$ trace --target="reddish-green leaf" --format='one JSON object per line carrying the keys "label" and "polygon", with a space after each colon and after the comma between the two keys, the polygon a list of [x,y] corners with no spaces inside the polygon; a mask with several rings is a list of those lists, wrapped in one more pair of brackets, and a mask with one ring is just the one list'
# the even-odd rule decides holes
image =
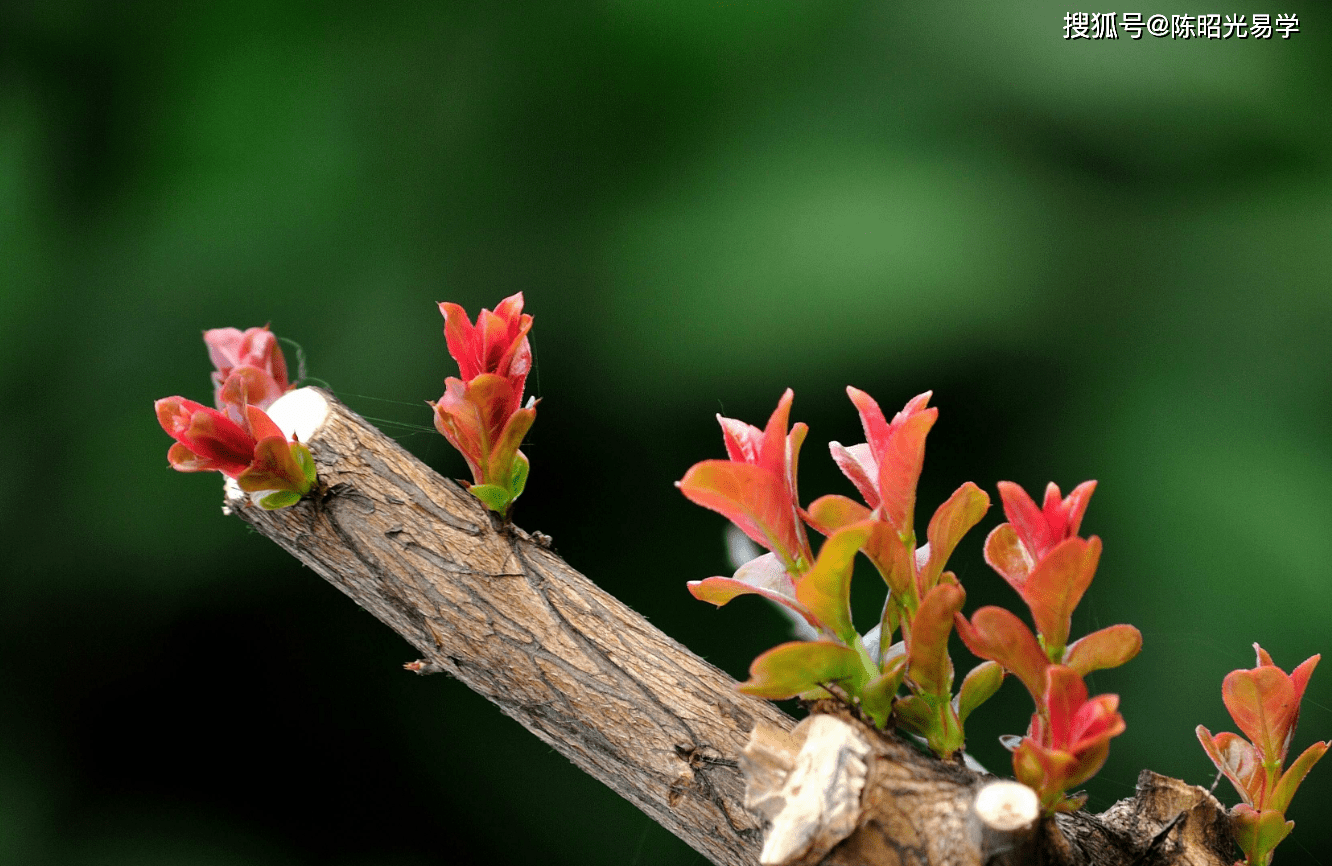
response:
{"label": "reddish-green leaf", "polygon": [[184,443],[176,442],[170,446],[168,453],[168,462],[173,469],[183,472],[214,471],[220,471],[221,467],[215,460],[195,454]]}
{"label": "reddish-green leaf", "polygon": [[1064,665],[1051,665],[1046,671],[1047,689],[1044,702],[1047,712],[1046,721],[1049,727],[1048,742],[1058,747],[1069,748],[1074,742],[1074,715],[1087,703],[1088,691],[1082,678]]}
{"label": "reddish-green leaf", "polygon": [[1290,674],[1292,685],[1295,690],[1295,698],[1297,705],[1297,711],[1311,674],[1320,660],[1322,654],[1316,654],[1297,666]]}
{"label": "reddish-green leaf", "polygon": [[286,435],[258,405],[245,405],[244,410],[249,429],[256,440],[271,438],[287,439]]}
{"label": "reddish-green leaf", "polygon": [[1108,741],[1125,730],[1125,722],[1117,711],[1119,696],[1111,694],[1100,695],[1089,699],[1087,688],[1081,676],[1067,666],[1051,664],[1046,673],[1047,689],[1044,701],[1045,714],[1041,727],[1044,732],[1043,743],[1069,752],[1080,758],[1083,753]]}
{"label": "reddish-green leaf", "polygon": [[854,640],[857,634],[851,620],[849,597],[855,555],[867,538],[874,522],[864,522],[843,528],[825,541],[811,570],[799,578],[795,587],[795,598],[810,611],[822,627],[848,644]]}
{"label": "reddish-green leaf", "polygon": [[1228,778],[1241,798],[1250,805],[1260,801],[1263,787],[1263,766],[1252,744],[1238,734],[1226,732],[1214,735],[1202,724],[1192,731],[1215,767]]}
{"label": "reddish-green leaf", "polygon": [[[900,597],[910,594],[913,584],[911,561],[907,554],[906,545],[890,525],[879,519],[869,524],[869,533],[861,548],[883,577],[890,590]],[[831,535],[843,528],[871,519],[871,509],[844,496],[831,494],[814,500],[805,515],[806,521],[817,531],[825,535]]]}
{"label": "reddish-green leaf", "polygon": [[955,709],[960,723],[964,724],[971,713],[996,693],[1004,678],[1003,667],[994,661],[984,661],[973,669],[965,676],[958,693],[954,699]]}
{"label": "reddish-green leaf", "polygon": [[795,526],[797,533],[797,541],[803,550],[808,548],[808,542],[801,523],[798,517],[799,503],[797,476],[799,453],[808,432],[808,425],[798,422],[792,426],[789,434],[786,438],[785,445],[786,477],[790,493],[789,498],[797,515]]}
{"label": "reddish-green leaf", "polygon": [[880,503],[877,487],[878,479],[878,468],[868,443],[862,443],[848,447],[834,441],[829,443],[830,452],[834,461],[844,474],[856,487],[870,508],[877,508]]}
{"label": "reddish-green leaf", "polygon": [[926,437],[937,417],[937,409],[932,408],[910,416],[894,429],[886,451],[876,453],[879,470],[878,486],[881,498],[881,506],[885,519],[904,535],[913,532],[913,516],[917,485],[923,464]]}
{"label": "reddish-green leaf", "polygon": [[1030,737],[1025,737],[1013,752],[1014,778],[1036,790],[1043,811],[1048,814],[1060,810],[1068,785],[1064,783],[1077,764],[1076,758],[1065,751],[1045,748]]}
{"label": "reddish-green leaf", "polygon": [[1223,700],[1237,726],[1261,752],[1264,762],[1273,761],[1279,765],[1284,759],[1294,721],[1298,714],[1298,703],[1291,678],[1281,669],[1270,666],[1261,666],[1250,670],[1236,670],[1227,675],[1223,682]]}
{"label": "reddish-green leaf", "polygon": [[1048,485],[1043,509],[1046,515],[1047,522],[1062,537],[1071,537],[1077,535],[1089,501],[1097,485],[1096,480],[1089,480],[1080,484],[1066,497],[1061,500],[1058,486],[1052,482]]}
{"label": "reddish-green leaf", "polygon": [[1142,636],[1138,629],[1131,625],[1121,624],[1107,627],[1087,635],[1070,645],[1065,652],[1063,663],[1084,676],[1093,671],[1118,667],[1135,657],[1142,647]]}
{"label": "reddish-green leaf", "polygon": [[948,639],[954,624],[954,615],[959,612],[965,600],[965,593],[960,587],[941,583],[925,595],[912,623],[908,647],[908,676],[922,693],[944,697],[950,696],[953,674],[952,665],[947,650]]}
{"label": "reddish-green leaf", "polygon": [[1096,537],[1086,540],[1075,537],[1060,542],[1038,563],[1029,576],[1022,590],[1023,597],[1031,609],[1034,621],[1047,649],[1054,658],[1060,657],[1067,641],[1071,616],[1094,576],[1101,549],[1101,541]]}
{"label": "reddish-green leaf", "polygon": [[1108,757],[1109,744],[1108,737],[1090,744],[1075,754],[1075,760],[1065,773],[1060,782],[1063,792],[1084,783],[1096,774],[1104,765]]}
{"label": "reddish-green leaf", "polygon": [[[937,415],[937,409],[926,408],[930,395],[929,391],[911,399],[889,424],[877,403],[867,394],[849,386],[846,391],[860,414],[870,452],[878,474],[873,480],[878,493],[881,512],[900,534],[907,536],[913,532],[912,517],[916,488],[923,460],[925,438]],[[865,469],[865,460],[857,460]]]}
{"label": "reddish-green leaf", "polygon": [[1034,566],[1034,561],[1022,545],[1012,525],[1005,523],[999,525],[988,535],[984,547],[984,557],[987,563],[1005,579],[1015,590],[1021,594],[1031,570]]}
{"label": "reddish-green leaf", "polygon": [[998,485],[1005,513],[1026,550],[1034,561],[1042,560],[1052,548],[1064,539],[1076,536],[1085,510],[1096,485],[1094,480],[1079,485],[1067,498],[1061,498],[1058,486],[1052,482],[1047,486],[1043,506],[1039,509],[1030,496],[1018,485],[1002,480]]}
{"label": "reddish-green leaf", "polygon": [[1196,729],[1197,738],[1212,762],[1229,780],[1243,800],[1251,805],[1260,804],[1263,799],[1265,776],[1260,760],[1252,744],[1235,734],[1226,732],[1213,736],[1205,726],[1199,725]]}
{"label": "reddish-green leaf", "polygon": [[937,509],[930,522],[927,532],[929,548],[928,560],[919,578],[919,590],[924,593],[934,586],[948,559],[967,532],[978,523],[990,506],[989,496],[972,482],[966,482],[956,490],[952,496]]}
{"label": "reddish-green leaf", "polygon": [[261,440],[255,446],[252,464],[237,478],[238,487],[247,492],[256,492],[266,490],[276,490],[291,491],[302,495],[309,491],[311,486],[304,467],[293,453],[293,448],[305,448],[289,442],[282,435]]}
{"label": "reddish-green leaf", "polygon": [[900,727],[919,736],[928,737],[931,732],[938,727],[934,712],[928,703],[920,697],[912,695],[894,700],[893,710]]}
{"label": "reddish-green leaf", "polygon": [[[762,467],[781,476],[786,476],[788,464],[788,447],[790,443],[788,436],[789,413],[793,400],[793,392],[789,387],[783,393],[763,432],[761,446],[757,462]],[[803,430],[799,438],[803,442]],[[797,441],[796,448],[800,447]]]}
{"label": "reddish-green leaf", "polygon": [[751,665],[749,680],[737,686],[741,692],[763,698],[776,700],[790,698],[826,683],[837,683],[855,695],[867,676],[857,653],[848,647],[828,641],[797,641],[780,645],[760,655]]}
{"label": "reddish-green leaf", "polygon": [[797,600],[793,581],[776,554],[768,553],[742,565],[732,577],[713,577],[700,581],[691,581],[686,584],[689,590],[697,599],[721,606],[740,595],[753,594],[760,595],[786,607],[801,616],[816,629],[820,625],[812,612]]}
{"label": "reddish-green leaf", "polygon": [[826,536],[831,534],[844,527],[870,519],[871,509],[842,495],[830,494],[818,499],[811,503],[806,514],[807,522],[817,531]]}
{"label": "reddish-green leaf", "polygon": [[955,625],[962,640],[975,655],[997,662],[1020,679],[1038,704],[1042,701],[1046,686],[1045,673],[1049,660],[1028,627],[1017,617],[1007,610],[993,606],[986,606],[976,611],[969,623],[960,613],[955,616]]}
{"label": "reddish-green leaf", "polygon": [[[490,476],[487,480],[508,488],[513,498],[517,498],[521,490],[521,486],[515,489],[514,463],[523,439],[535,421],[536,411],[534,404],[515,410],[504,423],[499,435],[488,457]],[[524,472],[521,481],[525,485],[527,473]]]}
{"label": "reddish-green leaf", "polygon": [[916,572],[914,553],[910,544],[902,539],[897,531],[888,522],[876,521],[864,546],[865,553],[883,578],[890,591],[893,601],[900,607],[915,609],[919,601],[915,578]]}
{"label": "reddish-green leaf", "polygon": [[879,728],[883,728],[892,711],[894,698],[903,681],[905,670],[905,656],[898,656],[888,661],[884,668],[883,672],[869,681],[861,691],[861,707]]}
{"label": "reddish-green leaf", "polygon": [[765,548],[778,553],[787,568],[794,568],[800,549],[795,530],[795,506],[789,499],[783,479],[767,469],[754,465],[722,460],[707,460],[694,465],[677,484],[686,497],[695,503],[718,512],[728,518],[750,538]]}

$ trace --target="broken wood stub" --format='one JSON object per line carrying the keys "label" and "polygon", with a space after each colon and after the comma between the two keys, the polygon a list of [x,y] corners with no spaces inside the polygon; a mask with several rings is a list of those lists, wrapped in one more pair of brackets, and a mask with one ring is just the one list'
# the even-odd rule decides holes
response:
{"label": "broken wood stub", "polygon": [[1083,812],[1041,819],[1036,793],[1016,782],[1000,780],[926,755],[894,735],[879,732],[838,706],[825,701],[792,732],[756,729],[741,764],[747,778],[746,803],[770,823],[760,862],[766,866],[1015,866],[1019,864],[1062,866],[1227,866],[1234,861],[1228,821],[1220,804],[1203,789],[1145,771],[1134,798],[1123,800],[1098,817]]}

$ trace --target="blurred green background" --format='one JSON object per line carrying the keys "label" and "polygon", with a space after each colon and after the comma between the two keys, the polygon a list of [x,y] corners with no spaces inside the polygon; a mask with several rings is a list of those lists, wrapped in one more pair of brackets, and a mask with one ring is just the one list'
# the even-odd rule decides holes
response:
{"label": "blurred green background", "polygon": [[[436,301],[478,309],[522,289],[535,320],[532,389],[542,400],[518,524],[551,534],[561,555],[675,637],[735,675],[785,634],[779,616],[749,598],[717,611],[688,597],[684,581],[726,572],[720,517],[688,504],[670,485],[696,460],[723,455],[715,412],[762,424],[785,386],[796,388],[795,418],[809,422],[801,493],[848,492],[823,443],[861,441],[844,385],[857,384],[890,408],[929,388],[941,408],[920,490],[923,516],[961,482],[1101,482],[1083,527],[1106,541],[1100,572],[1075,620],[1075,635],[1121,620],[1139,625],[1147,646],[1129,667],[1094,675],[1093,689],[1121,693],[1128,729],[1090,789],[1096,811],[1129,794],[1143,766],[1205,785],[1214,778],[1192,727],[1229,728],[1219,684],[1262,641],[1284,668],[1328,649],[1332,594],[1332,66],[1325,5],[1239,3],[1189,12],[1299,13],[1302,29],[1288,41],[1064,41],[1064,7],[1043,3],[944,5],[697,0],[539,4],[95,3],[61,0],[0,10],[0,521],[6,538],[0,594],[0,863],[401,866],[436,863],[696,864],[700,857],[453,680],[403,673],[412,649],[266,540],[220,514],[219,478],[171,473],[150,402],[173,393],[209,400],[203,328],[265,324],[304,345],[312,374],[446,475],[465,475],[425,408],[450,373]],[[1279,851],[1279,864],[1330,862],[1332,764],[1315,768],[1290,814],[1301,826]],[[1024,728],[1030,702],[1012,682],[972,724],[972,751],[997,771],[1007,764],[995,737]],[[953,560],[975,606],[1018,601],[978,556],[996,507]],[[1294,747],[1332,736],[1332,669],[1314,675]],[[868,628],[882,598],[870,577],[857,585],[858,616]]]}

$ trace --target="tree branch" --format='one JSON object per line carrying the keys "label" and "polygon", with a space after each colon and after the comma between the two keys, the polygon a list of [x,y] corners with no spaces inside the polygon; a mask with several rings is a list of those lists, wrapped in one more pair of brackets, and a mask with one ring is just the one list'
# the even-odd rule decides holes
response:
{"label": "tree branch", "polygon": [[265,512],[232,487],[227,507],[329,581],[420,650],[425,664],[451,674],[717,864],[755,864],[762,842],[760,821],[743,806],[743,782],[737,763],[750,732],[759,721],[788,731],[795,722],[767,702],[736,693],[732,678],[688,651],[516,527],[499,527],[475,498],[436,473],[326,393],[306,388],[274,404],[270,413],[285,430],[296,428],[316,459],[322,492],[290,508]]}
{"label": "tree branch", "polygon": [[[725,866],[893,863],[971,866],[987,863],[1041,862],[1111,866],[1173,863],[1218,866],[1228,863],[1229,830],[1218,803],[1202,790],[1144,772],[1137,798],[1120,802],[1100,818],[1083,814],[1034,824],[1019,786],[997,789],[993,779],[921,754],[893,735],[880,734],[844,710],[823,706],[835,716],[813,737],[769,703],[737,693],[734,680],[687,650],[552,554],[543,538],[499,522],[455,482],[444,479],[322,390],[309,388],[288,394],[269,409],[275,422],[310,446],[321,479],[316,493],[291,508],[265,512],[229,483],[226,507],[298,558],[415,646],[424,658],[409,669],[453,675],[715,863]],[[766,850],[761,816],[774,824]]]}

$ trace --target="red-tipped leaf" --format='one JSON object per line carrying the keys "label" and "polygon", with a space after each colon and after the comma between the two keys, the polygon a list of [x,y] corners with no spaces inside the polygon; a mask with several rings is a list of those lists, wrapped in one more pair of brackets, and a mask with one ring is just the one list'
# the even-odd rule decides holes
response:
{"label": "red-tipped leaf", "polygon": [[927,532],[929,555],[926,564],[919,577],[919,591],[924,593],[934,586],[947,561],[965,534],[978,523],[990,506],[989,496],[972,482],[965,482],[937,509],[930,522]]}
{"label": "red-tipped leaf", "polygon": [[1007,581],[1020,595],[1023,591],[1026,582],[1035,562],[1020,541],[1012,524],[1004,523],[996,527],[987,537],[984,547],[984,557],[987,563]]}
{"label": "red-tipped leaf", "polygon": [[820,625],[814,614],[796,599],[794,582],[775,554],[767,553],[741,566],[732,577],[711,577],[701,581],[691,581],[687,583],[688,590],[697,599],[721,606],[741,595],[760,595],[786,607],[801,616],[816,629]]}
{"label": "red-tipped leaf", "polygon": [[1142,639],[1140,631],[1134,626],[1121,624],[1107,627],[1087,635],[1070,645],[1065,652],[1063,663],[1083,676],[1093,671],[1118,667],[1135,657],[1141,649]]}
{"label": "red-tipped leaf", "polygon": [[963,642],[975,655],[998,663],[1019,678],[1037,703],[1041,703],[1046,686],[1045,671],[1050,663],[1031,631],[1020,619],[1007,610],[993,606],[986,606],[977,610],[969,621],[959,613],[955,617],[955,626]]}
{"label": "red-tipped leaf", "polygon": [[1226,732],[1213,736],[1205,726],[1199,724],[1194,733],[1215,767],[1228,778],[1243,800],[1251,805],[1260,804],[1264,798],[1265,777],[1261,760],[1252,744],[1234,733]]}
{"label": "red-tipped leaf", "polygon": [[960,610],[965,600],[965,592],[958,586],[940,583],[925,595],[915,616],[908,644],[908,676],[923,693],[942,696],[951,694],[953,674],[952,664],[947,651],[948,639],[954,624],[954,617]]}
{"label": "red-tipped leaf", "polygon": [[758,544],[779,554],[788,568],[794,569],[800,546],[793,530],[794,512],[782,478],[759,466],[720,460],[709,460],[694,464],[678,484],[681,491],[691,501],[722,514]]}
{"label": "red-tipped leaf", "polygon": [[1048,651],[1055,655],[1062,652],[1067,642],[1071,616],[1094,576],[1101,550],[1101,541],[1096,537],[1086,540],[1074,537],[1060,542],[1038,563],[1029,576],[1023,589],[1023,597],[1030,608],[1038,631],[1043,638]]}
{"label": "red-tipped leaf", "polygon": [[837,442],[829,442],[829,448],[833,460],[846,477],[853,483],[870,508],[877,508],[880,502],[877,486],[878,482],[878,468],[868,443],[863,443],[847,447]]}
{"label": "red-tipped leaf", "polygon": [[1265,761],[1283,762],[1295,719],[1298,714],[1298,704],[1292,679],[1283,671],[1273,666],[1261,666],[1253,669],[1232,671],[1225,677],[1222,688],[1223,700],[1237,726],[1260,751]]}

